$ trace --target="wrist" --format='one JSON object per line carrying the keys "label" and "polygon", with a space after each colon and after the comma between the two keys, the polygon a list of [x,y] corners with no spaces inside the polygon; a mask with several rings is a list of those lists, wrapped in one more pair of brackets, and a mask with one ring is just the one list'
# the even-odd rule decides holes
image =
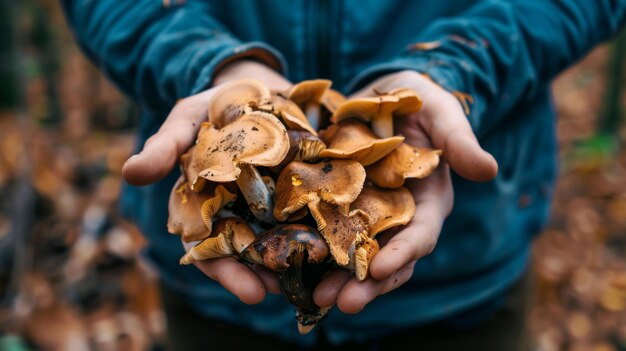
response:
{"label": "wrist", "polygon": [[251,60],[238,60],[227,64],[219,69],[214,78],[213,83],[213,87],[230,81],[247,78],[255,79],[266,85],[269,89],[281,91],[288,90],[292,84],[285,78],[273,69],[262,63]]}

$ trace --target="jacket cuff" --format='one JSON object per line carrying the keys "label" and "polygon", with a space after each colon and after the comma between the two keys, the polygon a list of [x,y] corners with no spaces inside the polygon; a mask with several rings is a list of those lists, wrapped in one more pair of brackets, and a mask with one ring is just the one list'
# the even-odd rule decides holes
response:
{"label": "jacket cuff", "polygon": [[240,45],[228,47],[217,53],[201,71],[191,89],[188,95],[193,95],[210,88],[215,74],[219,70],[226,65],[232,62],[243,59],[251,59],[262,63],[284,75],[287,71],[287,64],[285,59],[281,53],[274,48],[262,42],[251,42]]}

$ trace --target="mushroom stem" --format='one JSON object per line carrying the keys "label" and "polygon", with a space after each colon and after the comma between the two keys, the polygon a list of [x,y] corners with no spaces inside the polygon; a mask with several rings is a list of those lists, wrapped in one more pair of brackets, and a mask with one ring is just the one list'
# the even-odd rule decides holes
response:
{"label": "mushroom stem", "polygon": [[393,125],[393,119],[391,113],[387,113],[384,115],[382,115],[378,118],[374,118],[371,122],[372,130],[378,137],[383,138],[388,138],[394,136]]}
{"label": "mushroom stem", "polygon": [[272,214],[273,212],[273,202],[272,195],[265,182],[255,167],[251,165],[242,163],[240,166],[241,172],[236,182],[251,211],[256,218],[263,222],[272,224],[275,223],[275,219]]}
{"label": "mushroom stem", "polygon": [[320,124],[321,115],[320,114],[320,105],[317,103],[307,103],[306,105],[305,112],[307,119],[314,130],[319,130]]}
{"label": "mushroom stem", "polygon": [[296,306],[296,318],[300,334],[304,335],[311,331],[315,325],[322,321],[326,316],[329,310],[328,308],[322,308],[318,306],[313,302],[312,291],[305,282],[304,278],[311,278],[303,271],[306,260],[306,252],[295,252],[289,259],[289,267],[283,271],[278,273],[281,291],[287,298],[289,302]]}

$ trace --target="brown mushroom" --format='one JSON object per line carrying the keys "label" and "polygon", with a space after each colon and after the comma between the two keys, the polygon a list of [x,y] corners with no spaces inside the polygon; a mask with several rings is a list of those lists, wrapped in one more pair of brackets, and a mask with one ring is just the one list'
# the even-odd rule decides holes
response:
{"label": "brown mushroom", "polygon": [[215,129],[210,123],[203,123],[200,130],[197,143],[182,159],[183,166],[186,176],[190,181],[192,190],[199,192],[207,181],[220,182],[236,181],[253,214],[261,221],[269,223],[275,222],[272,216],[272,197],[263,180],[254,166],[275,166],[283,160],[289,150],[289,140],[286,129],[278,119],[272,115],[262,112],[254,111],[219,129]]}
{"label": "brown mushroom", "polygon": [[[403,188],[391,190],[379,189],[371,185],[365,185],[358,198],[349,206],[351,210],[347,215],[336,206],[323,203],[319,204],[319,215],[323,220],[324,225],[320,230],[330,249],[332,255],[338,264],[346,268],[354,270],[358,280],[364,280],[368,275],[370,263],[379,250],[379,246],[375,238],[377,234],[392,227],[407,224],[415,214],[415,205],[413,197],[407,189]],[[314,218],[320,223],[319,218]]]}
{"label": "brown mushroom", "polygon": [[304,112],[310,124],[314,130],[318,130],[320,127],[320,110],[322,97],[332,84],[329,80],[318,79],[316,80],[309,80],[301,82],[293,86],[289,91],[287,95],[289,99],[295,102]]}
{"label": "brown mushroom", "polygon": [[231,256],[239,254],[256,239],[255,233],[252,229],[243,219],[231,217],[218,220],[215,224],[211,235],[190,249],[180,260],[180,264],[187,265],[191,264],[197,261]]}
{"label": "brown mushroom", "polygon": [[388,155],[378,162],[367,167],[367,178],[378,186],[386,188],[397,188],[402,186],[407,178],[416,178],[420,179],[425,177],[432,173],[438,166],[441,154],[441,150],[413,147],[403,143]]}
{"label": "brown mushroom", "polygon": [[291,224],[278,226],[263,233],[241,253],[241,257],[246,261],[262,265],[278,273],[281,291],[287,298],[289,302],[296,306],[296,317],[298,324],[298,329],[301,334],[306,334],[327,315],[330,308],[320,308],[313,302],[312,293],[314,288],[321,279],[324,270],[313,270],[309,269],[303,274],[303,270],[323,263],[329,253],[328,247],[317,231],[313,228],[303,225]]}
{"label": "brown mushroom", "polygon": [[332,114],[337,110],[337,108],[347,100],[345,96],[339,92],[333,89],[328,89],[324,94],[321,101],[323,106]]}
{"label": "brown mushroom", "polygon": [[251,79],[243,79],[235,81],[229,82],[219,86],[219,87],[212,96],[209,102],[209,111],[208,109],[209,120],[217,129],[222,128],[231,123],[243,115],[252,111],[252,107],[266,102],[271,96],[270,91],[261,82]]}
{"label": "brown mushroom", "polygon": [[320,217],[318,208],[321,201],[340,206],[345,209],[357,198],[363,186],[365,178],[365,172],[363,166],[355,160],[330,160],[314,164],[309,164],[297,161],[292,162],[283,169],[276,182],[276,190],[274,216],[278,221],[285,221],[293,213],[308,205],[312,214],[316,219]]}
{"label": "brown mushroom", "polygon": [[332,117],[332,122],[337,123],[349,118],[357,118],[372,124],[372,131],[378,136],[382,138],[387,138],[394,135],[393,128],[393,118],[394,114],[402,116],[417,112],[421,109],[422,103],[421,99],[414,91],[404,88],[393,90],[386,94],[381,95],[377,97],[362,98],[349,100],[339,106]]}
{"label": "brown mushroom", "polygon": [[281,163],[271,168],[275,173],[279,173],[286,165],[293,161],[299,161],[316,162],[320,157],[320,152],[326,148],[326,144],[316,136],[306,131],[288,130],[289,141],[290,145],[289,151]]}
{"label": "brown mushroom", "polygon": [[199,193],[191,191],[187,181],[182,175],[176,183],[171,192],[168,207],[169,212],[168,223],[168,231],[173,234],[180,234],[184,242],[194,241],[203,239],[209,236],[211,232],[213,216],[226,204],[232,201],[236,198],[235,194],[231,193],[222,185],[213,186],[210,190],[208,187]]}
{"label": "brown mushroom", "polygon": [[297,104],[280,94],[272,94],[269,100],[264,104],[257,107],[258,110],[271,113],[277,117],[279,117],[289,129],[301,131],[306,131],[316,136],[317,132],[310,124],[306,116]]}
{"label": "brown mushroom", "polygon": [[351,205],[351,211],[360,210],[368,214],[370,225],[369,236],[374,237],[379,233],[383,231],[396,226],[405,225],[410,222],[415,214],[416,208],[415,201],[411,193],[406,188],[402,187],[395,189],[381,189],[371,185],[365,185],[359,196]]}
{"label": "brown mushroom", "polygon": [[356,252],[358,247],[362,243],[370,242],[369,237],[369,217],[365,212],[358,210],[345,214],[343,210],[337,206],[326,203],[320,203],[317,207],[317,211],[314,217],[318,224],[318,228],[329,247],[331,253],[337,263],[342,266],[352,266],[351,254]]}
{"label": "brown mushroom", "polygon": [[388,154],[404,141],[404,137],[400,136],[395,136],[382,139],[378,139],[369,129],[364,123],[354,120],[349,120],[333,125],[326,129],[321,136],[324,141],[328,144],[327,148],[319,153],[319,156],[340,159],[353,159],[365,166],[372,164],[376,162]]}

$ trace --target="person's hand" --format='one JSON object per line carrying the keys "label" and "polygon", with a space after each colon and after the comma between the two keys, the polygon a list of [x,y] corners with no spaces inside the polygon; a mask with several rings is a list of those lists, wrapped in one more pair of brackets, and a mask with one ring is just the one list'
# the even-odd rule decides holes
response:
{"label": "person's hand", "polygon": [[497,175],[497,164],[494,158],[480,147],[460,104],[454,96],[421,74],[411,71],[404,71],[385,76],[377,80],[352,96],[357,97],[375,96],[380,92],[386,92],[396,88],[410,88],[416,91],[425,102],[421,111],[412,115],[396,118],[394,122],[397,133],[406,137],[405,142],[414,146],[437,148],[443,150],[443,159],[437,170],[425,179],[407,181],[406,185],[413,194],[416,204],[416,214],[410,223],[395,233],[385,233],[378,237],[382,249],[374,258],[370,266],[370,277],[363,281],[358,282],[352,273],[340,268],[332,272],[316,287],[314,294],[314,302],[321,307],[336,305],[343,313],[357,313],[378,296],[389,292],[401,286],[411,278],[416,261],[432,252],[435,247],[443,222],[452,209],[453,201],[453,192],[449,167],[461,176],[473,181],[488,181]]}
{"label": "person's hand", "polygon": [[[122,169],[122,175],[127,182],[134,185],[146,185],[159,181],[167,175],[178,165],[180,157],[195,141],[201,123],[207,119],[208,103],[213,93],[215,88],[211,88],[201,93],[188,97],[178,102],[158,131],[146,141],[142,151],[127,160]],[[274,274],[262,267],[249,266],[239,262],[234,258],[223,258],[199,262],[195,264],[202,272],[219,283],[245,303],[252,304],[261,302],[264,298],[266,291],[275,293],[279,292],[278,282]],[[290,82],[273,70],[262,64],[252,61],[236,61],[223,68],[216,76],[214,80],[214,87],[229,81],[245,78],[253,78],[259,80],[271,89],[278,90],[285,90],[292,86]],[[187,244],[186,250],[190,249]]]}

